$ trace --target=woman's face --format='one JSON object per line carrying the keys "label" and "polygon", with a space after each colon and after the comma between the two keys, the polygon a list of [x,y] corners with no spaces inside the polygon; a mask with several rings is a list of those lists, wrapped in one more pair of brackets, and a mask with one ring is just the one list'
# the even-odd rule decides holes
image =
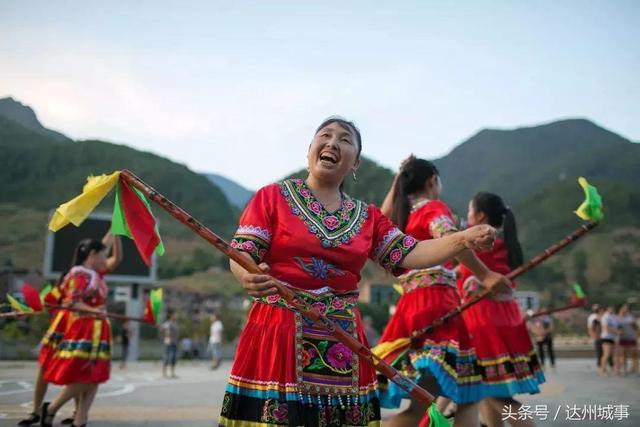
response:
{"label": "woman's face", "polygon": [[99,272],[106,270],[107,263],[106,250],[98,251],[92,250],[87,258],[85,264],[87,267]]}
{"label": "woman's face", "polygon": [[472,226],[482,224],[486,222],[486,216],[481,212],[476,212],[473,200],[471,200],[468,205],[468,209],[467,220],[468,226]]}
{"label": "woman's face", "polygon": [[359,160],[357,159],[358,147],[358,142],[354,133],[349,129],[345,129],[338,123],[334,122],[320,129],[316,134],[309,148],[309,151],[307,156],[309,173],[316,178],[324,181],[333,182],[339,185],[348,174],[359,166]]}

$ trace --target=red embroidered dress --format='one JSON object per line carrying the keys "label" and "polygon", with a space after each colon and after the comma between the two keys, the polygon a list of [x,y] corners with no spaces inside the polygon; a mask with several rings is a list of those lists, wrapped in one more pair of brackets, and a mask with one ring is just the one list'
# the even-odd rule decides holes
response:
{"label": "red embroidered dress", "polygon": [[[44,371],[44,380],[61,385],[76,383],[99,383],[106,382],[110,377],[111,354],[111,330],[109,321],[89,315],[72,312],[68,312],[68,327],[58,347]],[[92,270],[79,266],[72,268],[64,280],[63,305],[67,305],[81,301],[92,307],[100,307],[106,304],[108,291],[107,287],[101,275]]]}
{"label": "red embroidered dress", "polygon": [[[483,299],[465,311],[462,315],[470,334],[481,369],[485,394],[491,397],[508,397],[522,393],[539,393],[539,384],[545,382],[545,378],[532,343],[519,306],[511,294],[502,293],[493,297]],[[493,250],[488,252],[480,252],[476,254],[491,270],[504,274],[510,272],[507,249],[503,240],[497,239]],[[460,266],[461,275],[457,283],[459,292],[464,300],[483,289],[482,285],[467,267]]]}
{"label": "red embroidered dress", "polygon": [[[376,377],[374,369],[329,334],[292,309],[277,295],[255,300],[239,342],[219,420],[220,426],[378,426],[380,421],[380,410],[376,390]],[[361,269],[369,257],[392,271],[417,244],[415,239],[402,233],[375,207],[343,195],[341,206],[336,212],[327,212],[302,180],[287,180],[261,188],[245,209],[231,245],[250,254],[256,262],[266,262],[270,267],[270,274],[293,288],[306,300],[366,344],[361,318],[356,305]]]}
{"label": "red embroidered dress", "polygon": [[[44,368],[49,362],[57,350],[68,327],[68,317],[69,312],[65,310],[51,310],[51,320],[48,328],[40,343],[40,349],[38,359],[40,366]],[[60,285],[53,288],[47,296],[45,300],[49,301],[57,305],[61,304],[63,299],[63,294],[65,289],[64,282]]]}
{"label": "red embroidered dress", "polygon": [[[481,378],[478,369],[476,357],[462,317],[456,317],[424,337],[423,341],[414,345],[408,351],[396,350],[384,358],[397,368],[418,381],[422,373],[435,377],[439,385],[441,394],[460,404],[482,400]],[[379,344],[393,342],[398,339],[411,337],[413,332],[424,328],[461,303],[456,288],[456,277],[450,262],[438,267],[422,270],[413,270],[399,277],[403,293],[398,302],[396,310],[384,331]],[[439,238],[449,232],[458,231],[452,215],[446,204],[437,200],[424,200],[413,204],[407,223],[405,232],[421,240]],[[382,407],[397,408],[403,399],[409,399],[408,394],[393,383],[390,383],[380,377],[380,396]]]}

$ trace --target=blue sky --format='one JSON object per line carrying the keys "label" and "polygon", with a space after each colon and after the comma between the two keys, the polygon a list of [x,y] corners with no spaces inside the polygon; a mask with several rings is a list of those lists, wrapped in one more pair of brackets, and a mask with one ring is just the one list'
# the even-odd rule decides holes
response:
{"label": "blue sky", "polygon": [[408,1],[394,2],[226,1],[107,1],[0,1],[0,96],[11,95],[34,108],[45,125],[77,139],[96,138],[122,143],[161,154],[197,170],[221,173],[254,189],[305,165],[306,150],[315,128],[327,115],[339,114],[356,121],[363,133],[365,155],[392,169],[410,152],[429,159],[441,156],[484,127],[510,128],[536,124],[569,117],[586,117],[634,141],[640,139],[640,1]]}

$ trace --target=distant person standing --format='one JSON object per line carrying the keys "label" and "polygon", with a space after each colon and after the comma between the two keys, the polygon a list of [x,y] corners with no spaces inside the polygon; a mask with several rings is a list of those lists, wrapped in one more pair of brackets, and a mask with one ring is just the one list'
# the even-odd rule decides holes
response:
{"label": "distant person standing", "polygon": [[595,348],[596,354],[596,366],[599,367],[600,365],[600,360],[602,356],[602,342],[600,336],[602,332],[602,328],[601,319],[604,312],[604,308],[598,304],[594,304],[592,307],[592,313],[588,316],[587,323],[587,328],[589,336],[593,340]]}
{"label": "distant person standing", "polygon": [[211,315],[211,321],[209,343],[209,347],[211,352],[212,360],[211,365],[211,369],[214,370],[218,368],[221,362],[221,354],[222,334],[224,327],[222,322],[216,313]]}
{"label": "distant person standing", "polygon": [[627,359],[631,358],[632,364],[631,372],[639,373],[638,358],[637,338],[638,332],[635,318],[629,311],[628,305],[625,304],[620,307],[618,314],[620,338],[620,367],[621,373],[626,374],[627,372]]}
{"label": "distant person standing", "polygon": [[170,367],[171,378],[178,378],[175,374],[175,369],[179,336],[179,327],[176,318],[175,312],[169,310],[167,316],[167,320],[161,325],[160,330],[164,345],[163,373],[163,377],[167,378],[167,367]]}
{"label": "distant person standing", "polygon": [[121,356],[120,369],[126,369],[126,365],[129,353],[130,335],[131,331],[130,330],[130,326],[129,321],[126,321],[122,324],[122,328],[120,332],[121,352]]}
{"label": "distant person standing", "polygon": [[551,368],[555,371],[555,356],[553,346],[553,320],[551,316],[547,315],[543,315],[536,318],[535,317],[532,323],[532,330],[536,342],[541,365],[545,367],[545,347],[546,347],[549,358]]}
{"label": "distant person standing", "polygon": [[603,350],[599,368],[599,372],[602,374],[607,374],[607,361],[614,357],[614,353],[616,342],[618,338],[618,320],[616,315],[615,315],[613,306],[608,306],[601,320],[602,328],[601,334],[600,336]]}

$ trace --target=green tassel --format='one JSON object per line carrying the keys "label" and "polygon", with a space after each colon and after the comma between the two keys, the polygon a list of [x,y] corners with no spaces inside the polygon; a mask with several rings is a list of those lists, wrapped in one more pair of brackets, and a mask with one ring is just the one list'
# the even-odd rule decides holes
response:
{"label": "green tassel", "polygon": [[435,405],[435,401],[430,407],[428,411],[429,421],[429,427],[450,427],[450,423],[438,409],[436,403]]}
{"label": "green tassel", "polygon": [[582,299],[586,297],[586,296],[580,285],[577,283],[575,283],[574,286],[574,291],[577,298]]}

